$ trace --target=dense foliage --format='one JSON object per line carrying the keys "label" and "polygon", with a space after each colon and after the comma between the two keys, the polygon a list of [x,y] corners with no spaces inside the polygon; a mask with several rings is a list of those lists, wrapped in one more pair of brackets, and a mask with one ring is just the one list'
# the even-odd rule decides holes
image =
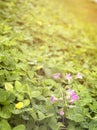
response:
{"label": "dense foliage", "polygon": [[65,13],[63,8],[55,1],[31,0],[1,0],[0,3],[0,69],[0,130],[66,130],[64,129],[73,130],[97,130],[97,66],[97,35],[96,37],[97,30],[97,26],[93,27],[90,25],[83,24],[78,22],[75,17],[67,16],[67,13]]}

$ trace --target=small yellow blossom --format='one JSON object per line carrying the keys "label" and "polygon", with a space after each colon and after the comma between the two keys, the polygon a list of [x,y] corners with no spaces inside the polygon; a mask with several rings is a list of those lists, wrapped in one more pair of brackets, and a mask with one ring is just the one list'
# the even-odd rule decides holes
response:
{"label": "small yellow blossom", "polygon": [[43,66],[36,66],[36,70],[40,70],[42,67]]}
{"label": "small yellow blossom", "polygon": [[41,45],[40,50],[45,50],[45,48],[46,47],[42,46]]}
{"label": "small yellow blossom", "polygon": [[23,106],[23,102],[19,102],[14,106],[18,109],[21,109]]}
{"label": "small yellow blossom", "polygon": [[41,26],[43,25],[42,21],[37,21],[37,24]]}

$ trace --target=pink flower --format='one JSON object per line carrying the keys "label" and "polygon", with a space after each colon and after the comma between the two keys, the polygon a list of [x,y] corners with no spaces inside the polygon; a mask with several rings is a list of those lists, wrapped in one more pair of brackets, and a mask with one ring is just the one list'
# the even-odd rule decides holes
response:
{"label": "pink flower", "polygon": [[74,91],[74,90],[69,89],[67,92],[67,94],[66,99],[70,99],[72,94]]}
{"label": "pink flower", "polygon": [[67,90],[68,95],[72,95],[70,94],[74,93],[74,90],[70,89]]}
{"label": "pink flower", "polygon": [[55,96],[51,96],[51,100],[50,98],[51,103],[53,103],[57,100],[58,100]]}
{"label": "pink flower", "polygon": [[59,73],[57,73],[53,75],[54,80],[55,79],[59,79],[61,76],[61,74]]}
{"label": "pink flower", "polygon": [[77,99],[78,101],[78,97],[74,91],[74,90],[69,89],[67,92],[66,100],[67,99],[70,103],[74,103]]}
{"label": "pink flower", "polygon": [[71,98],[70,102],[73,103],[77,100],[78,100],[78,97],[74,91],[71,96]]}
{"label": "pink flower", "polygon": [[62,117],[64,115],[64,111],[62,110],[60,110],[59,113]]}
{"label": "pink flower", "polygon": [[70,83],[70,81],[72,78],[73,77],[69,74],[71,73],[66,73],[66,78]]}
{"label": "pink flower", "polygon": [[56,98],[56,97],[52,95],[50,100],[52,104],[53,103],[56,101],[60,101],[59,102],[63,100],[63,98]]}
{"label": "pink flower", "polygon": [[76,79],[82,79],[82,76],[80,72],[78,72],[76,76]]}

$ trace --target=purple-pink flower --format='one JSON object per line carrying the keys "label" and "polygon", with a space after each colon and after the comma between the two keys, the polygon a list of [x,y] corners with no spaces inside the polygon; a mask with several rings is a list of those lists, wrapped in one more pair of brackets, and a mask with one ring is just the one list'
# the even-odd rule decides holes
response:
{"label": "purple-pink flower", "polygon": [[59,79],[61,76],[61,74],[59,73],[55,73],[53,76],[54,79]]}
{"label": "purple-pink flower", "polygon": [[77,95],[74,91],[74,90],[69,89],[67,92],[66,100],[67,98],[69,102],[72,103],[74,103],[77,99],[78,101],[78,96]]}
{"label": "purple-pink flower", "polygon": [[74,91],[71,96],[71,98],[70,102],[73,103],[77,100],[78,100],[78,97]]}
{"label": "purple-pink flower", "polygon": [[70,73],[66,73],[66,79],[67,81],[68,79],[69,83],[72,78],[71,74]]}
{"label": "purple-pink flower", "polygon": [[61,98],[56,98],[56,97],[52,95],[50,100],[52,104],[53,103],[56,101],[60,101],[58,102],[63,101],[63,98],[59,97]]}
{"label": "purple-pink flower", "polygon": [[57,100],[58,100],[55,96],[51,96],[51,100],[50,98],[51,103],[53,103]]}
{"label": "purple-pink flower", "polygon": [[76,76],[76,79],[82,79],[82,76],[80,72],[78,72]]}
{"label": "purple-pink flower", "polygon": [[62,110],[60,110],[59,113],[62,117],[64,115],[64,111]]}
{"label": "purple-pink flower", "polygon": [[72,94],[73,92],[74,94],[74,90],[69,89],[68,88],[67,93],[66,99],[70,99]]}

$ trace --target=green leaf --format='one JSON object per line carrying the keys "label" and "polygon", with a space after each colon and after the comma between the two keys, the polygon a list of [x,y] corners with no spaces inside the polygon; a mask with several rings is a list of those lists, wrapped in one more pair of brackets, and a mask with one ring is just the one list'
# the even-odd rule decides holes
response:
{"label": "green leaf", "polygon": [[1,108],[3,109],[0,111],[0,117],[7,119],[11,117],[11,113],[8,107],[10,106],[5,106]]}
{"label": "green leaf", "polygon": [[72,120],[76,122],[80,122],[84,121],[84,117],[86,113],[87,114],[86,112],[85,114],[85,110],[81,108],[80,109],[80,105],[79,107],[71,108],[68,110],[67,114],[67,118]]}
{"label": "green leaf", "polygon": [[97,130],[97,121],[91,121],[89,124],[89,130]]}
{"label": "green leaf", "polygon": [[47,126],[41,126],[40,125],[39,130],[47,130]]}
{"label": "green leaf", "polygon": [[15,98],[16,98],[14,94],[10,93],[9,97],[7,98],[7,102],[12,103],[14,102]]}
{"label": "green leaf", "polygon": [[50,94],[50,90],[48,88],[44,87],[42,90],[43,95],[45,96],[49,96]]}
{"label": "green leaf", "polygon": [[14,101],[15,97],[13,94],[8,91],[6,91],[2,89],[0,89],[0,103],[4,105],[6,105],[12,103]]}
{"label": "green leaf", "polygon": [[58,126],[57,119],[55,117],[51,117],[49,120],[48,124],[51,129],[54,130],[58,130]]}
{"label": "green leaf", "polygon": [[15,82],[15,87],[18,92],[22,92],[23,90],[22,84],[18,81]]}
{"label": "green leaf", "polygon": [[35,98],[40,96],[41,94],[41,92],[39,91],[32,91],[32,97]]}
{"label": "green leaf", "polygon": [[70,130],[75,130],[76,129],[75,126],[75,122],[70,121],[69,120],[67,129]]}
{"label": "green leaf", "polygon": [[19,125],[15,127],[11,130],[25,130],[25,126],[23,125]]}
{"label": "green leaf", "polygon": [[30,100],[28,99],[24,100],[23,101],[23,107],[25,107],[29,105],[30,104]]}
{"label": "green leaf", "polygon": [[13,92],[13,86],[9,83],[5,83],[5,89],[8,91]]}
{"label": "green leaf", "polygon": [[32,108],[25,108],[18,110],[19,109],[15,109],[11,112],[14,114],[20,114],[24,112],[29,112],[29,114],[32,110]]}
{"label": "green leaf", "polygon": [[7,96],[9,96],[9,93],[8,93],[2,89],[0,89],[0,103],[1,103],[7,100]]}
{"label": "green leaf", "polygon": [[24,94],[19,93],[15,93],[16,96],[18,101],[23,101],[24,97]]}
{"label": "green leaf", "polygon": [[11,128],[9,124],[6,120],[1,120],[0,125],[0,130],[11,130]]}
{"label": "green leaf", "polygon": [[39,120],[43,120],[45,117],[45,116],[41,111],[37,111],[39,119]]}
{"label": "green leaf", "polygon": [[28,85],[23,85],[18,81],[15,82],[15,87],[18,92],[24,94],[24,93],[28,93],[28,95],[31,91],[31,90]]}
{"label": "green leaf", "polygon": [[33,119],[36,121],[38,118],[35,110],[32,108],[33,109],[29,112]]}
{"label": "green leaf", "polygon": [[46,117],[45,115],[45,118],[49,118],[55,115],[52,113],[50,115],[49,113]]}

